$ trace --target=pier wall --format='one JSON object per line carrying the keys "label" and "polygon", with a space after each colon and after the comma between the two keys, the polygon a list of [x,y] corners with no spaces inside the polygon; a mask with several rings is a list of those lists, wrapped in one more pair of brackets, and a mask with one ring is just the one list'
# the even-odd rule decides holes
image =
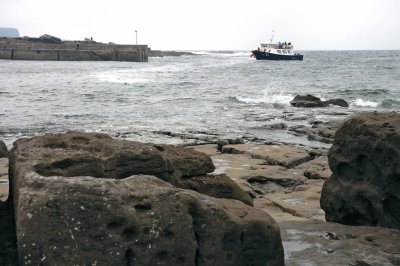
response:
{"label": "pier wall", "polygon": [[148,52],[149,50],[147,45],[126,45],[108,44],[88,42],[75,42],[71,41],[60,44],[47,43],[18,39],[0,38],[0,59],[19,60],[46,60],[69,61],[120,61],[143,62],[148,62]]}

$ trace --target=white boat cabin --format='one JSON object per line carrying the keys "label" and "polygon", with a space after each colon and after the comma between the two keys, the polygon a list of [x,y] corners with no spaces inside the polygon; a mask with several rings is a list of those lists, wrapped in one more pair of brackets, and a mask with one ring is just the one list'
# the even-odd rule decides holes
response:
{"label": "white boat cabin", "polygon": [[285,43],[280,43],[280,42],[276,44],[272,43],[261,43],[259,49],[258,47],[258,51],[263,51],[269,53],[285,55],[294,55],[293,49],[293,45],[289,42],[290,43],[283,42]]}

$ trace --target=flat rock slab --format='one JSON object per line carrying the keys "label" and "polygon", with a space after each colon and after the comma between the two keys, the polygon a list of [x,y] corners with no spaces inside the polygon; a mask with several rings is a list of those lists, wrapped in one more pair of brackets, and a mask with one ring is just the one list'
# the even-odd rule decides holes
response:
{"label": "flat rock slab", "polygon": [[237,144],[235,145],[229,145],[223,146],[222,151],[224,153],[232,153],[247,154],[255,158],[262,159],[266,160],[266,163],[272,165],[281,165],[289,168],[295,166],[312,159],[312,158],[306,150],[286,145],[265,145],[243,144]]}
{"label": "flat rock slab", "polygon": [[216,155],[220,152],[217,149],[217,144],[203,144],[205,145],[188,146],[188,148],[191,148],[199,152],[205,153],[206,154],[210,156]]}
{"label": "flat rock slab", "polygon": [[[305,173],[312,173],[313,177],[318,174],[324,171],[329,171],[327,157],[323,155],[303,163],[291,169],[278,165],[267,165],[263,159],[253,158],[249,153],[231,154],[222,153],[211,157],[216,168],[214,174],[224,173],[229,176],[244,190],[254,197],[254,205],[272,215],[277,221],[298,220],[315,219],[320,220],[324,220],[324,213],[320,207],[319,201],[323,180],[306,178]],[[241,145],[229,145],[232,146],[243,146]]]}
{"label": "flat rock slab", "polygon": [[400,231],[392,229],[367,227],[361,226],[345,226],[341,224],[307,220],[305,221],[295,221],[281,222],[283,243],[285,251],[285,266],[310,265],[321,266],[344,265],[362,266],[383,265],[400,265],[400,248],[398,241],[400,238]]}
{"label": "flat rock slab", "polygon": [[[289,220],[302,220],[307,219],[325,221],[325,215],[323,211],[320,207],[319,201],[323,180],[310,180],[296,187],[293,192],[289,193],[282,192],[268,193],[256,198],[254,201],[255,206],[262,209],[274,217],[274,218],[278,223]],[[280,211],[280,213],[276,211],[277,207]],[[299,219],[295,219],[294,217],[301,218]]]}
{"label": "flat rock slab", "polygon": [[263,194],[267,192],[281,191],[285,191],[287,190],[292,191],[294,186],[303,182],[306,180],[302,170],[288,169],[279,165],[266,165],[264,159],[256,159],[247,154],[219,154],[211,157],[216,168],[213,174],[217,174],[224,173],[230,177],[236,182],[245,190],[254,193]]}
{"label": "flat rock slab", "polygon": [[328,157],[326,155],[322,155],[310,161],[300,164],[292,169],[303,173],[307,178],[312,179],[325,179],[329,178],[332,173],[329,167],[328,161]]}

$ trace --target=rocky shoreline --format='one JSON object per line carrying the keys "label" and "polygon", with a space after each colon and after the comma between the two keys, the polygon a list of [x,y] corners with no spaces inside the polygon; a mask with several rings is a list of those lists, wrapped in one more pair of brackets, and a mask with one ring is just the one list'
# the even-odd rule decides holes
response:
{"label": "rocky shoreline", "polygon": [[[381,177],[371,163],[358,154],[373,154],[376,144],[364,150],[356,147],[369,147],[365,139],[360,143],[355,141],[370,124],[376,126],[364,136],[379,140],[377,154],[388,154],[376,164],[388,184],[376,186],[377,181],[369,182],[368,190],[372,196],[376,187],[387,191],[389,186],[397,187],[397,144],[400,126],[397,114],[381,115],[370,113],[360,114],[358,131],[351,135],[353,122],[346,122],[350,129],[343,127],[342,122],[316,123],[315,127],[291,129],[296,133],[333,146],[328,154],[328,149],[273,143],[250,144],[244,139],[218,140],[213,144],[176,146],[144,144],[115,140],[100,134],[73,133],[53,135],[18,141],[10,153],[10,167],[13,200],[2,204],[2,216],[9,217],[4,210],[11,211],[8,207],[13,205],[16,217],[19,260],[20,265],[34,265],[43,259],[47,263],[57,263],[57,256],[78,264],[90,263],[81,257],[97,259],[99,265],[119,261],[119,265],[179,263],[183,265],[232,265],[233,260],[238,265],[283,265],[283,249],[285,265],[385,265],[399,265],[400,251],[396,241],[400,236],[397,207],[398,191],[384,196],[391,200],[380,214],[387,218],[386,222],[370,222],[363,210],[369,211],[372,218],[379,208],[350,203],[343,209],[356,211],[366,219],[353,219],[355,226],[330,214],[327,219],[344,223],[348,225],[325,221],[325,214],[335,210],[339,203],[323,204],[325,211],[320,206],[321,192],[326,183],[332,183],[331,178],[350,178],[361,171],[375,173],[368,176],[368,180]],[[355,162],[347,161],[348,165],[357,166],[358,170],[330,168],[330,161],[339,146],[349,147],[354,153]],[[0,194],[2,201],[8,197],[8,159],[3,157],[0,161]],[[1,253],[1,262],[17,263],[17,250],[11,234],[0,242],[7,246],[8,254]],[[105,248],[116,255],[104,259],[96,252]],[[95,222],[91,219],[95,213],[105,217]],[[355,191],[354,197],[365,195],[365,191]],[[181,204],[177,207],[172,197],[179,197]],[[322,197],[326,203],[330,192],[325,192]],[[343,213],[337,216],[351,219],[351,215]],[[150,212],[157,213],[156,225]],[[340,126],[340,139],[334,137]],[[107,247],[115,244],[120,247],[112,250]],[[66,219],[70,227],[61,228]],[[39,224],[47,224],[46,228],[39,229]],[[180,232],[186,225],[192,229]],[[136,239],[144,245],[132,244]],[[3,223],[2,228],[13,228]],[[166,211],[179,208],[179,212]],[[195,245],[187,241],[193,238]],[[222,247],[218,239],[224,239]],[[252,231],[245,237],[241,234]],[[70,247],[61,251],[61,246]],[[351,151],[340,151],[346,155]],[[253,253],[242,253],[250,249]]]}

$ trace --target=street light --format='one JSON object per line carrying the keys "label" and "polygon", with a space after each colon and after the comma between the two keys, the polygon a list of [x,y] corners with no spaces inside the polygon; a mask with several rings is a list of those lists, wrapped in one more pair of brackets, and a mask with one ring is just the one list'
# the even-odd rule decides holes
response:
{"label": "street light", "polygon": [[137,34],[137,30],[135,30],[136,38],[136,45],[138,45],[138,39]]}

